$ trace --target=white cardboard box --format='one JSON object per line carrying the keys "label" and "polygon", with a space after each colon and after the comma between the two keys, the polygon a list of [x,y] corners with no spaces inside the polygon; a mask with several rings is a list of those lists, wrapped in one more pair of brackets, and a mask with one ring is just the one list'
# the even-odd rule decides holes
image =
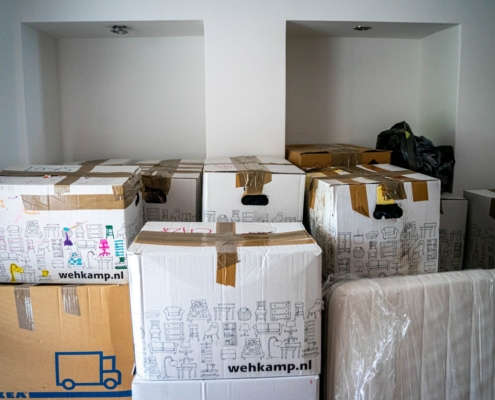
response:
{"label": "white cardboard box", "polygon": [[101,160],[78,161],[73,161],[63,162],[62,165],[92,165],[113,166],[122,166],[131,165],[132,161],[129,159],[103,159]]}
{"label": "white cardboard box", "polygon": [[[231,164],[222,163],[210,164],[207,159],[204,171],[203,206],[203,222],[210,222],[301,222],[303,215],[304,189],[305,176],[303,171],[290,164],[231,163]],[[251,200],[259,200],[265,205],[252,205]],[[269,161],[261,157],[262,160]]]}
{"label": "white cardboard box", "polygon": [[135,376],[133,381],[132,396],[134,400],[251,400],[275,400],[279,399],[288,400],[317,400],[319,396],[319,375],[311,376],[267,378],[247,379],[234,379],[185,381],[181,380],[171,381],[148,381]]}
{"label": "white cardboard box", "polygon": [[462,270],[463,255],[464,251],[466,223],[468,204],[468,200],[464,198],[454,196],[448,193],[442,193],[441,198],[440,231],[439,232],[439,272],[458,270]]}
{"label": "white cardboard box", "polygon": [[[313,177],[309,189],[307,199],[311,233],[323,250],[323,269],[325,277],[329,274],[341,275],[349,273],[364,277],[403,275],[438,272],[438,249],[440,205],[440,180],[387,164],[329,168],[325,173],[308,174]],[[396,198],[392,201],[384,201],[382,189]],[[382,218],[381,211],[385,211],[390,219]],[[377,204],[388,202],[392,204]]]}
{"label": "white cardboard box", "polygon": [[135,166],[114,167],[102,166],[47,166],[13,167],[0,173],[0,282],[61,283],[126,283],[128,279],[125,251],[143,225],[140,189],[140,168]]}
{"label": "white cardboard box", "polygon": [[318,374],[320,370],[321,310],[321,251],[300,223],[271,224],[241,223],[170,223],[148,222],[128,250],[132,315],[137,375],[147,380],[241,378],[310,375]]}
{"label": "white cardboard box", "polygon": [[464,191],[464,196],[468,201],[468,214],[466,246],[466,256],[464,260],[464,267],[471,269],[475,268],[490,269],[495,268],[495,191],[484,189],[482,190],[468,190]]}
{"label": "white cardboard box", "polygon": [[281,157],[261,156],[243,156],[239,157],[224,157],[210,158],[205,160],[205,165],[219,164],[252,163],[264,164],[285,165],[293,165],[292,163],[285,159]]}
{"label": "white cardboard box", "polygon": [[184,160],[161,160],[139,161],[137,164],[141,166],[143,170],[142,174],[143,178],[143,202],[145,222],[152,221],[179,221],[188,222],[201,220],[201,201],[202,179],[203,160]]}

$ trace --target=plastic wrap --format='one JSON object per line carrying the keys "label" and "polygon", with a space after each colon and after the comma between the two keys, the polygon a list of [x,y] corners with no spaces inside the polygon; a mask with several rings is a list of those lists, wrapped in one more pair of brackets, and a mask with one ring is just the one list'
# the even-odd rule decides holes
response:
{"label": "plastic wrap", "polygon": [[495,270],[473,270],[425,275],[376,279],[362,279],[335,283],[326,289],[326,316],[324,322],[324,352],[326,359],[322,373],[323,399],[463,399],[495,399],[495,363],[494,340],[495,312]]}

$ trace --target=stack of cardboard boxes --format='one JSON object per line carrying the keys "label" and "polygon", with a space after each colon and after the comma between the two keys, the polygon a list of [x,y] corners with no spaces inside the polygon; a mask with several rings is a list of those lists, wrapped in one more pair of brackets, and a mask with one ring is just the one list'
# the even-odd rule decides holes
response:
{"label": "stack of cardboard boxes", "polygon": [[32,166],[8,169],[0,173],[0,282],[0,302],[2,309],[0,320],[0,363],[2,371],[0,392],[9,398],[131,397],[131,387],[133,359],[126,251],[128,245],[142,227],[142,213],[140,167],[117,167],[86,164],[79,166]]}
{"label": "stack of cardboard boxes", "polygon": [[[250,399],[254,398],[318,399],[322,347],[322,279],[350,274],[359,277],[423,274],[462,268],[467,200],[440,193],[440,180],[389,165],[390,153],[351,145],[287,145],[286,159],[259,156],[190,160],[139,161],[137,166],[128,166],[130,160],[105,160],[78,162],[72,165],[19,167],[0,172],[0,283],[0,303],[4,307],[0,319],[0,343],[7,344],[0,354],[3,375],[0,392],[14,398],[41,397],[131,397],[132,365],[136,366],[132,390],[133,399]],[[493,223],[495,195],[492,191],[466,191],[469,200],[468,267],[494,268]],[[303,219],[312,237],[304,230]]]}

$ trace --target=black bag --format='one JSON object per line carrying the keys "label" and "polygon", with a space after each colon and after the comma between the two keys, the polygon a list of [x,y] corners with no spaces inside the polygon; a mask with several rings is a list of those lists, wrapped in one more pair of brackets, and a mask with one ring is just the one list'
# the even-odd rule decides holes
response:
{"label": "black bag", "polygon": [[404,168],[419,172],[429,176],[435,177],[441,180],[442,192],[452,192],[454,167],[455,162],[453,146],[441,146],[435,147],[431,141],[423,136],[419,137],[414,136],[410,127],[405,121],[394,125],[391,129],[380,133],[377,138],[376,148],[382,150],[391,150],[391,164]]}

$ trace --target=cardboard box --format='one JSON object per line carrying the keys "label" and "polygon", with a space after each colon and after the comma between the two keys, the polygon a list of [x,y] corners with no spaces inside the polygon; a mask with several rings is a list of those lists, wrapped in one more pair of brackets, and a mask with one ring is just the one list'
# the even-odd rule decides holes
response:
{"label": "cardboard box", "polygon": [[146,224],[128,251],[129,262],[132,316],[137,375],[147,380],[184,379],[210,379],[314,375],[320,372],[321,330],[321,251],[300,223],[273,224],[195,223],[169,223],[151,222]]}
{"label": "cardboard box", "polygon": [[209,164],[207,159],[204,171],[203,184],[203,222],[210,222],[301,222],[303,215],[304,187],[305,176],[303,171],[293,165],[285,164],[236,163],[226,164]]}
{"label": "cardboard box", "polygon": [[110,166],[122,166],[131,165],[132,161],[129,159],[101,159],[103,160],[99,160],[77,161],[73,161],[63,162],[62,165],[92,165],[97,166],[95,165]]}
{"label": "cardboard box", "polygon": [[210,158],[205,160],[205,165],[220,164],[234,164],[255,163],[262,164],[285,165],[291,165],[290,162],[281,157],[263,156],[242,156],[238,157],[224,157]]}
{"label": "cardboard box", "polygon": [[106,166],[28,166],[12,168],[0,172],[0,282],[79,283],[126,283],[128,279],[125,251],[143,225],[140,189],[140,168],[135,166],[110,167]]}
{"label": "cardboard box", "polygon": [[275,378],[259,378],[254,381],[250,379],[227,379],[211,381],[202,380],[194,381],[148,381],[136,377],[133,382],[133,400],[212,400],[254,400],[273,400],[277,399],[290,400],[319,400],[319,375],[310,376]]}
{"label": "cardboard box", "polygon": [[202,174],[203,164],[202,160],[166,160],[158,161],[153,160],[149,161],[141,161],[137,164],[143,168],[142,176],[143,180],[143,202],[145,222],[150,221],[181,221],[188,222],[201,220],[201,206]]}
{"label": "cardboard box", "polygon": [[441,198],[440,231],[439,232],[439,271],[443,272],[446,271],[461,270],[462,268],[465,239],[466,222],[468,205],[468,200],[464,198],[454,196],[449,193],[442,193]]}
{"label": "cardboard box", "polygon": [[336,166],[354,166],[360,164],[386,164],[390,163],[391,151],[379,150],[347,144],[305,144],[301,145],[286,145],[286,158],[295,165],[301,168],[322,168]]}
{"label": "cardboard box", "polygon": [[386,164],[348,167],[333,167],[324,172],[311,174],[307,204],[310,221],[310,232],[324,251],[323,268],[325,277],[329,274],[340,275],[350,273],[363,277],[418,274],[438,271],[438,252],[440,204],[440,183],[438,179]]}
{"label": "cardboard box", "polygon": [[424,275],[378,279],[362,279],[344,282],[332,286],[330,296],[326,295],[324,332],[329,336],[325,339],[325,371],[321,373],[322,400],[345,399],[370,399],[391,400],[430,399],[492,399],[495,391],[494,369],[495,349],[492,330],[495,325],[495,270],[478,271],[459,271]]}
{"label": "cardboard box", "polygon": [[490,190],[485,189],[481,190],[468,190],[464,191],[464,196],[469,202],[468,210],[467,233],[466,246],[466,256],[464,260],[464,267],[470,269],[478,268],[487,269],[495,268],[495,189]]}
{"label": "cardboard box", "polygon": [[0,302],[2,309],[0,320],[0,398],[45,398],[70,399],[83,397],[87,399],[111,397],[131,398],[132,369],[134,364],[130,316],[129,285],[87,285],[79,286],[41,285],[10,285],[0,284]]}

